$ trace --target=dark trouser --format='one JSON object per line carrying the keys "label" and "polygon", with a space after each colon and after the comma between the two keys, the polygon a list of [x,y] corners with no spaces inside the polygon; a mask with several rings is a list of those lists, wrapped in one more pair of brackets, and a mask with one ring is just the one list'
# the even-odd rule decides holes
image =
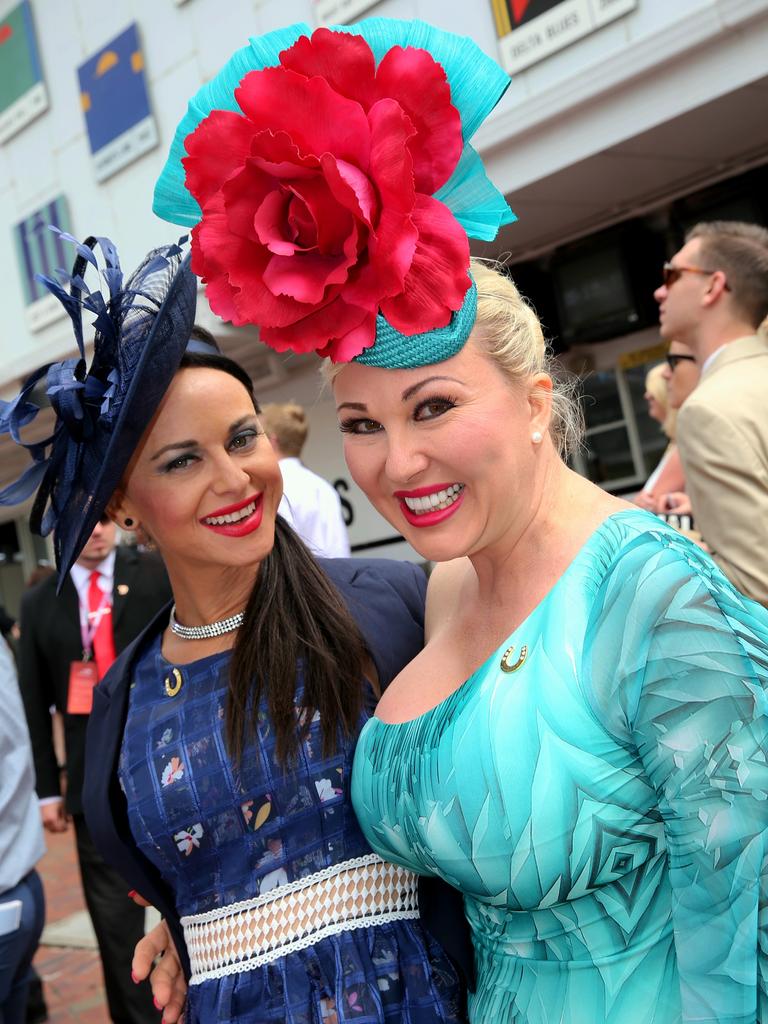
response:
{"label": "dark trouser", "polygon": [[41,1022],[48,1020],[48,1012],[46,1004],[41,980],[33,964],[30,970],[30,981],[26,1007],[25,1024],[41,1024]]}
{"label": "dark trouser", "polygon": [[154,1007],[148,982],[136,986],[131,979],[131,964],[135,946],[144,934],[144,909],[137,906],[128,896],[128,887],[122,877],[101,858],[92,841],[83,815],[74,815],[78,855],[85,899],[98,942],[110,1015],[114,1024],[148,1024],[160,1021],[160,1014]]}
{"label": "dark trouser", "polygon": [[26,1014],[26,1006],[30,976],[30,967],[43,928],[45,913],[44,896],[41,881],[34,869],[16,886],[0,895],[0,904],[17,900],[21,902],[21,915],[19,927],[0,936],[0,1024],[23,1024]]}

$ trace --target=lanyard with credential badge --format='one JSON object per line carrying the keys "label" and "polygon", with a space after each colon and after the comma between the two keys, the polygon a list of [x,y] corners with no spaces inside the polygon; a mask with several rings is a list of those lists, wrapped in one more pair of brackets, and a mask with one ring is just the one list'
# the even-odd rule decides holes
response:
{"label": "lanyard with credential badge", "polygon": [[111,603],[109,595],[102,591],[102,597],[98,607],[92,611],[80,601],[80,626],[83,655],[82,660],[88,663],[93,657],[93,640],[104,616],[111,612]]}
{"label": "lanyard with credential badge", "polygon": [[86,715],[91,713],[93,700],[93,690],[99,680],[98,667],[93,655],[93,641],[103,617],[111,611],[111,602],[108,594],[102,591],[102,598],[97,608],[93,612],[79,601],[81,638],[82,644],[82,660],[71,662],[70,667],[67,706],[67,714]]}

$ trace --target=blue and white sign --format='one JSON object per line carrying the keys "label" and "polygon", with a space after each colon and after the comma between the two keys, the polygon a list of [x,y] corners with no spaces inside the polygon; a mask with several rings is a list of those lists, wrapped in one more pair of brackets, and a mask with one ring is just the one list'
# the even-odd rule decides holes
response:
{"label": "blue and white sign", "polygon": [[77,69],[82,103],[97,181],[105,180],[157,145],[159,140],[156,124],[150,108],[144,70],[143,52],[140,45],[137,27],[135,22]]}
{"label": "blue and white sign", "polygon": [[73,261],[73,252],[48,226],[53,225],[66,232],[71,232],[68,205],[65,196],[59,196],[35,210],[13,228],[14,243],[21,280],[27,324],[32,331],[38,330],[64,315],[65,311],[62,305],[34,276],[39,273],[52,278],[57,268],[68,269]]}

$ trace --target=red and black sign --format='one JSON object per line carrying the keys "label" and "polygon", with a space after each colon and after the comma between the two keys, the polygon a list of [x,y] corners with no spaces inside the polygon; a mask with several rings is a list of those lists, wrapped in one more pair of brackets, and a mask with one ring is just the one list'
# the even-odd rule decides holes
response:
{"label": "red and black sign", "polygon": [[500,37],[508,34],[526,23],[558,6],[564,0],[492,0],[497,33]]}

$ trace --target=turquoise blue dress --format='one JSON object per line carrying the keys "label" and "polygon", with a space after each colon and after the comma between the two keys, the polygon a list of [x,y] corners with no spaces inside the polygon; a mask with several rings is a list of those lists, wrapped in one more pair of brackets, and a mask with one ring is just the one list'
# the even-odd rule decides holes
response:
{"label": "turquoise blue dress", "polygon": [[469,1014],[472,1024],[768,1024],[768,611],[740,595],[701,550],[643,511],[625,510],[610,516],[589,539],[548,595],[455,693],[411,722],[391,725],[373,717],[362,731],[354,761],[353,802],[367,839],[380,854],[423,873],[439,875],[462,891],[472,932],[478,979]]}

